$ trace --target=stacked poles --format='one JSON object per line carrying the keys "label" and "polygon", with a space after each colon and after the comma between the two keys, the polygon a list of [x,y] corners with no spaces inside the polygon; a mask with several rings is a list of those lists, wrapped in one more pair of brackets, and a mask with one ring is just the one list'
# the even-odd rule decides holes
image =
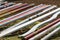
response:
{"label": "stacked poles", "polygon": [[[51,7],[45,9],[43,11],[37,14],[30,17],[13,26],[14,26],[7,29],[5,31],[10,30],[15,27],[14,27],[22,24],[25,23],[33,19],[35,17],[39,16],[39,15],[44,14],[46,12],[57,7],[56,6],[51,6]],[[52,17],[50,18],[51,20],[48,20],[50,21],[54,19],[58,16],[59,13],[58,13],[52,16]],[[34,27],[28,32],[28,34],[34,31],[37,29],[37,27]],[[27,33],[25,34],[19,35],[22,36],[22,35],[27,35]],[[42,26],[43,22],[41,23]],[[44,23],[46,23],[45,21]],[[33,30],[34,28],[35,30]],[[56,16],[54,17],[54,16]],[[48,22],[48,21],[47,21]],[[32,31],[33,30],[33,31]]]}
{"label": "stacked poles", "polygon": [[[14,28],[10,30],[5,31],[7,30],[5,30],[1,31],[0,37],[6,36],[7,35],[20,29],[27,26],[28,25],[35,22],[44,18],[50,15],[54,14],[60,10],[60,8],[58,8],[42,16],[36,18],[30,21],[23,24],[14,26]],[[60,20],[56,20],[59,22]],[[34,20],[34,21],[33,22],[33,20]],[[12,25],[12,27],[13,27],[13,26]],[[29,37],[30,39],[30,36]],[[26,38],[27,38],[27,37],[26,36]]]}
{"label": "stacked poles", "polygon": [[[12,27],[8,28],[9,31],[11,29],[18,25],[20,25],[29,21],[33,19],[33,18],[45,13],[46,12],[50,10],[55,8],[57,6],[52,6],[48,8],[39,13],[28,18],[15,25]],[[55,16],[55,18],[58,16],[58,14],[53,15]],[[50,20],[53,20],[54,19],[52,16],[53,19]]]}
{"label": "stacked poles", "polygon": [[58,27],[50,33],[41,39],[42,40],[47,40],[52,36],[59,31],[60,31],[60,26]]}
{"label": "stacked poles", "polygon": [[0,21],[0,26],[4,24],[6,24],[13,21],[23,17],[36,12],[45,8],[51,6],[49,5],[45,5],[41,7],[41,5],[37,5],[39,6],[36,6],[27,10],[17,14],[7,18]]}
{"label": "stacked poles", "polygon": [[31,33],[23,38],[25,38],[25,40],[31,39],[30,38],[39,33],[47,29],[48,28],[49,28],[55,24],[59,22],[60,22],[60,18],[56,20],[44,27],[32,33]]}
{"label": "stacked poles", "polygon": [[21,7],[17,9],[4,14],[0,15],[0,17],[1,17],[14,13],[18,11],[23,10],[30,7],[34,5],[35,4],[29,4],[31,5],[27,5],[23,7]]}
{"label": "stacked poles", "polygon": [[[50,22],[55,19],[56,19],[59,14],[60,14],[60,12],[59,12],[55,14],[50,18],[49,19],[42,22],[32,27],[28,32],[21,35],[19,36],[25,36],[33,32],[39,27],[42,25],[44,25],[46,23]],[[33,29],[34,29],[34,30],[33,31]]]}
{"label": "stacked poles", "polygon": [[57,28],[58,25],[60,25],[60,22],[57,23],[49,28],[45,30],[40,33],[39,33],[33,37],[28,40],[34,40],[38,38],[41,38],[45,35],[49,33],[47,32],[50,32],[56,28]]}
{"label": "stacked poles", "polygon": [[[56,6],[54,5],[52,6],[51,5],[44,5],[44,4],[41,4],[33,7],[32,6],[35,4],[27,4],[27,3],[25,3],[23,4],[23,3],[18,3],[18,4],[14,5],[14,3],[11,2],[11,3],[7,3],[3,5],[1,7],[3,7],[3,6],[8,8],[3,8],[0,10],[0,14],[1,15],[0,18],[5,16],[20,11],[20,10],[23,10],[27,8],[29,8],[29,9],[26,10],[24,11],[9,17],[11,16],[0,21],[0,26],[7,24],[14,21],[20,18],[26,17],[24,17],[39,11],[42,11],[42,12],[40,12],[40,13],[36,14],[16,24],[16,25],[14,25],[2,31],[1,30],[0,37],[4,37],[4,36],[8,35],[14,32],[21,29],[21,28],[23,28],[23,27],[27,27],[27,25],[33,24],[31,24],[44,18],[46,18],[48,16],[53,14],[53,16],[47,20],[44,21],[38,24],[37,24],[31,28],[29,31],[21,35],[18,36],[23,38],[22,40],[34,40],[40,37],[42,37],[43,35],[44,37],[41,40],[46,40],[51,37],[54,34],[58,31],[60,30],[60,27],[57,28],[58,25],[60,25],[60,18],[56,19],[57,17],[60,14],[60,8],[56,8]],[[40,26],[46,23],[51,22],[50,24],[48,24],[48,25],[41,28],[39,30],[35,31]],[[46,13],[46,12],[48,12],[49,10],[52,10],[52,11],[49,12],[49,13]],[[48,34],[47,36],[44,36],[45,34]],[[51,22],[53,20],[56,19],[55,21]],[[48,32],[51,32],[51,33],[48,34]],[[55,10],[52,10],[53,9],[55,8]],[[29,7],[32,7],[32,8],[29,8]],[[46,13],[45,15],[44,13]],[[44,15],[42,15],[43,13]],[[41,17],[40,15],[42,15]],[[52,31],[53,29],[54,31]],[[38,17],[36,18],[36,17]],[[4,5],[5,5],[5,6]],[[34,29],[34,30],[33,30]],[[55,29],[55,30],[54,29]],[[52,31],[52,32],[51,31]]]}

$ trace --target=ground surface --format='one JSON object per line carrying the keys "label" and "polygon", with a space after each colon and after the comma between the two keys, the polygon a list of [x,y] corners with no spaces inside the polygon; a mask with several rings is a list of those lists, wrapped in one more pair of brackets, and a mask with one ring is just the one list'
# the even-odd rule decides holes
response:
{"label": "ground surface", "polygon": [[[42,4],[54,4],[60,6],[60,0],[16,0],[17,1],[23,2],[23,3],[26,2],[26,3],[35,3],[35,4],[39,4],[42,3]],[[15,0],[10,0],[10,1],[15,1]],[[9,0],[8,0],[9,1]]]}

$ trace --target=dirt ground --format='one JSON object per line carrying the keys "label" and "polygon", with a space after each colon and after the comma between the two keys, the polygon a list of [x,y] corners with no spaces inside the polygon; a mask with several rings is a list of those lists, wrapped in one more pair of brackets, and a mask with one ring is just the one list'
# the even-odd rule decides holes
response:
{"label": "dirt ground", "polygon": [[60,6],[60,0],[6,0],[9,1],[17,1],[25,3],[30,3],[41,4],[39,3],[46,4],[51,4]]}

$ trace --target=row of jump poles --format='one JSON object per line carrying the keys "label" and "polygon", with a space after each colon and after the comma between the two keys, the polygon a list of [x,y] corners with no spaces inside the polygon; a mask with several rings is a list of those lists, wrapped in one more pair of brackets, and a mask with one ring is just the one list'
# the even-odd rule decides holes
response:
{"label": "row of jump poles", "polygon": [[[23,28],[28,26],[27,25],[33,24],[32,23],[36,22],[36,21],[39,21],[48,17],[48,16],[52,15],[51,17],[44,21],[43,22],[39,23],[34,26],[28,31],[27,32],[21,35],[19,35],[19,37],[22,37],[23,40],[35,40],[36,38],[41,37],[47,34],[47,32],[49,32],[52,31],[51,33],[49,33],[48,35],[42,38],[41,40],[47,40],[50,36],[52,36],[53,34],[56,33],[57,31],[60,30],[60,28],[56,26],[60,25],[60,17],[59,18],[57,18],[60,15],[60,8],[55,5],[46,5],[46,4],[40,4],[35,6],[35,4],[32,3],[32,4],[28,4],[28,3],[17,3],[17,4],[16,3],[12,3],[12,2],[11,3],[8,3],[6,2],[7,4],[6,4],[5,3],[3,4],[5,7],[6,5],[10,5],[4,8],[1,7],[1,10],[0,10],[0,18],[9,15],[9,14],[12,14],[16,12],[23,10],[23,9],[26,9],[26,10],[22,11],[23,12],[17,13],[17,14],[13,15],[12,16],[8,17],[1,20],[0,20],[0,26],[3,26],[3,25],[9,24],[11,22],[15,21],[16,20],[20,19],[21,18],[25,17],[24,17],[32,14],[34,14],[34,15],[30,16],[30,17],[25,19],[24,20],[16,24],[16,25],[14,25],[0,32],[0,37],[3,37],[8,35]],[[49,23],[49,24],[41,28],[39,30],[36,31],[37,28],[41,27],[41,25],[44,25],[44,24]],[[39,13],[36,13],[36,12],[39,12]],[[35,12],[36,14],[34,14]],[[52,31],[53,29],[54,31]],[[2,4],[1,5],[2,6]],[[29,8],[27,9],[27,8]],[[53,21],[53,20],[55,20]],[[52,21],[52,22],[51,21]],[[50,23],[49,22],[50,22]],[[55,30],[54,29],[55,29]],[[24,38],[24,39],[23,39]]]}

